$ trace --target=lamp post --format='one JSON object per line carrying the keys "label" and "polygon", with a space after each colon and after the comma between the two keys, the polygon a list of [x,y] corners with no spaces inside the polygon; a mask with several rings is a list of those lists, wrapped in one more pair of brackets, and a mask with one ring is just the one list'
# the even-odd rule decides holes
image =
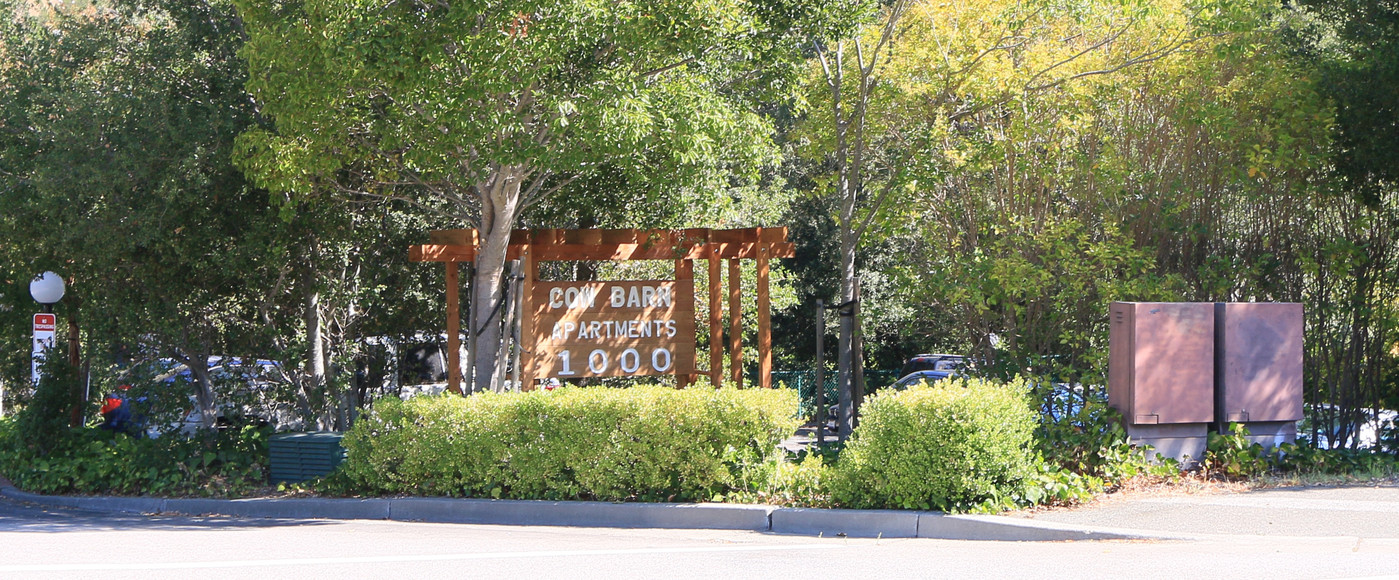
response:
{"label": "lamp post", "polygon": [[65,291],[65,286],[61,277],[53,272],[47,271],[35,277],[30,286],[30,294],[41,306],[42,311],[33,316],[33,341],[32,380],[36,385],[40,378],[40,364],[46,350],[53,347],[56,325],[56,318],[52,311],[52,306],[63,298]]}

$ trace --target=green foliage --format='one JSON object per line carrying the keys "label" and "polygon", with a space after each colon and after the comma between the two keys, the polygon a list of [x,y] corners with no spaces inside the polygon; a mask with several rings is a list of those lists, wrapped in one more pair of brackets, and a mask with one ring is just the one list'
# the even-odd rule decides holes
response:
{"label": "green foliage", "polygon": [[1055,467],[1048,463],[1039,462],[1035,473],[1031,474],[1017,494],[1009,498],[1004,498],[999,502],[989,502],[977,507],[983,511],[997,511],[1018,507],[1038,505],[1069,505],[1090,500],[1096,494],[1102,492],[1105,486],[1102,478]]}
{"label": "green foliage", "polygon": [[765,484],[755,492],[746,497],[752,501],[772,505],[811,507],[836,507],[831,494],[831,480],[836,476],[830,460],[825,454],[801,452],[796,458],[777,459],[766,464]]}
{"label": "green foliage", "polygon": [[1290,22],[1294,48],[1319,76],[1318,88],[1336,105],[1334,169],[1350,193],[1372,204],[1393,193],[1399,176],[1399,98],[1399,29],[1399,6],[1387,0],[1298,0],[1295,5],[1298,14]]}
{"label": "green foliage", "polygon": [[964,510],[988,501],[995,503],[1017,496],[1036,469],[1031,445],[1035,418],[1025,394],[1026,386],[1022,381],[1004,385],[983,380],[949,381],[876,395],[866,402],[861,423],[836,465],[837,475],[831,486],[836,501],[853,508],[882,508]]}
{"label": "green foliage", "polygon": [[1258,476],[1265,472],[1269,466],[1268,455],[1260,444],[1250,441],[1247,427],[1237,423],[1230,423],[1228,433],[1211,433],[1208,439],[1206,455],[1202,463],[1203,468],[1208,472],[1230,479],[1246,479]]}
{"label": "green foliage", "polygon": [[[964,322],[953,331],[964,344],[972,344],[987,364],[987,370],[1005,379],[1023,373],[1067,375],[1060,380],[1076,379],[1105,365],[1107,325],[1106,306],[1110,301],[1170,299],[1177,295],[1173,278],[1156,273],[1152,258],[1112,224],[1088,225],[1078,217],[1064,216],[1011,217],[1009,223],[988,207],[968,211],[983,218],[974,237],[979,241],[970,249],[960,244],[935,250],[934,263],[920,278],[919,290],[926,301],[952,305],[953,320]],[[991,342],[988,333],[1001,337]]]}
{"label": "green foliage", "polygon": [[75,395],[75,389],[80,383],[77,370],[67,363],[66,346],[60,343],[47,351],[45,361],[41,365],[41,379],[22,409],[13,418],[15,439],[9,440],[11,444],[37,457],[48,456],[60,447],[69,430],[69,426],[75,406],[80,403]]}
{"label": "green foliage", "polygon": [[1203,466],[1207,473],[1221,478],[1246,480],[1268,475],[1287,477],[1320,475],[1367,476],[1390,476],[1399,472],[1399,456],[1379,449],[1319,449],[1304,440],[1298,443],[1283,443],[1271,450],[1265,450],[1260,444],[1249,441],[1249,430],[1243,425],[1231,423],[1226,434],[1210,433],[1207,453]]}
{"label": "green foliage", "polygon": [[1133,446],[1122,426],[1120,414],[1098,398],[1089,397],[1074,413],[1061,416],[1042,413],[1035,434],[1036,447],[1048,465],[1064,471],[1092,478],[1097,478],[1109,485],[1116,485],[1135,476],[1145,474],[1170,476],[1179,472],[1173,462],[1154,463],[1147,458],[1147,448]]}
{"label": "green foliage", "polygon": [[790,390],[674,389],[648,386],[625,389],[575,388],[507,394],[480,393],[469,397],[419,397],[406,402],[383,401],[344,437],[348,458],[326,487],[331,491],[412,494],[524,499],[588,499],[622,501],[708,501],[758,486],[762,470],[757,468],[795,427],[795,396]]}
{"label": "green foliage", "polygon": [[1391,476],[1399,472],[1399,455],[1372,449],[1320,449],[1303,441],[1299,443],[1284,443],[1278,446],[1276,454],[1270,456],[1270,465],[1275,473],[1286,475],[1306,476],[1311,475],[1352,475],[1365,476],[1370,475]]}
{"label": "green foliage", "polygon": [[24,444],[27,437],[21,419],[2,419],[0,423],[0,471],[20,488],[36,493],[57,494],[75,493],[86,494],[233,497],[246,494],[266,484],[267,440],[271,430],[251,427],[202,433],[192,438],[169,436],[156,439],[135,438],[123,434],[88,428],[65,430],[45,455]]}
{"label": "green foliage", "polygon": [[223,1],[200,2],[117,0],[86,8],[62,7],[48,19],[7,18],[0,69],[0,235],[26,257],[20,272],[52,269],[69,280],[68,297],[56,306],[60,319],[75,318],[83,325],[84,353],[135,358],[173,349],[206,354],[248,348],[247,338],[276,267],[263,261],[277,224],[269,218],[267,193],[250,187],[229,161],[234,136],[254,121],[253,105],[241,89],[245,65],[234,56],[240,41],[231,4]]}

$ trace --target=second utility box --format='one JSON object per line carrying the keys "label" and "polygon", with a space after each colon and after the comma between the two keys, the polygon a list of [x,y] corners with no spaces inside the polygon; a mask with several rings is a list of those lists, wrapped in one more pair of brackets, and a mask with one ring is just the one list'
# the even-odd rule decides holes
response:
{"label": "second utility box", "polygon": [[1296,421],[1303,419],[1303,306],[1298,303],[1216,303],[1215,307],[1216,325],[1216,382],[1215,400],[1217,431],[1227,433],[1230,422],[1243,424],[1250,432],[1250,439],[1266,447],[1296,440]]}
{"label": "second utility box", "polygon": [[297,483],[326,476],[335,470],[345,458],[346,450],[340,445],[344,434],[337,432],[305,432],[301,433],[285,433],[272,436],[269,440],[269,475],[272,483]]}
{"label": "second utility box", "polygon": [[1214,421],[1215,308],[1213,303],[1169,303],[1113,302],[1110,307],[1109,404],[1122,414],[1128,434],[1134,441],[1152,446],[1157,454],[1189,462],[1203,458],[1207,442],[1208,425]]}

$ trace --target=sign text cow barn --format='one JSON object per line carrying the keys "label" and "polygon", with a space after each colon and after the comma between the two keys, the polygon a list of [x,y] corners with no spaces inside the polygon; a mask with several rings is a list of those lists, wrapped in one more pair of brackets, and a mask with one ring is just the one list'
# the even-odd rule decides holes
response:
{"label": "sign text cow barn", "polygon": [[695,351],[693,284],[657,281],[580,282],[541,282],[534,285],[530,302],[534,305],[533,348],[536,377],[570,378],[693,373]]}

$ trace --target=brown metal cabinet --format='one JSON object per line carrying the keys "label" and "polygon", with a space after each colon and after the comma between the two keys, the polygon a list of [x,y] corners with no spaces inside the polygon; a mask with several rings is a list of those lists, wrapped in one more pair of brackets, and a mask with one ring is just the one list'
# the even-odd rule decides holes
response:
{"label": "brown metal cabinet", "polygon": [[1215,309],[1212,303],[1170,303],[1114,302],[1110,307],[1109,404],[1122,414],[1129,434],[1140,443],[1152,445],[1158,454],[1182,460],[1197,460],[1203,455],[1208,424],[1214,420]]}
{"label": "brown metal cabinet", "polygon": [[1295,439],[1295,422],[1303,418],[1302,397],[1304,311],[1300,303],[1216,303],[1215,307],[1216,327],[1215,403],[1217,428],[1222,432],[1227,430],[1229,423],[1241,423],[1247,427],[1256,441],[1266,446]]}
{"label": "brown metal cabinet", "polygon": [[1129,424],[1158,424],[1207,423],[1213,420],[1214,340],[1214,311],[1212,303],[1129,303],[1117,302],[1112,304],[1110,335],[1110,402]]}

